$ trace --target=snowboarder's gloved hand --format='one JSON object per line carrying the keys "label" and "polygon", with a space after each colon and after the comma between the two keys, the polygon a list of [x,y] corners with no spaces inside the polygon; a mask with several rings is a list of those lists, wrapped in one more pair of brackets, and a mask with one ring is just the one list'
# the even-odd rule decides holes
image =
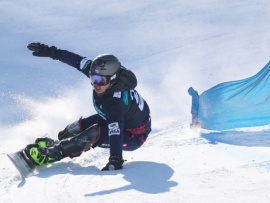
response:
{"label": "snowboarder's gloved hand", "polygon": [[123,166],[122,166],[124,162],[125,161],[121,158],[117,156],[110,156],[109,161],[103,169],[102,167],[102,171],[110,171],[123,169]]}
{"label": "snowboarder's gloved hand", "polygon": [[78,134],[81,132],[81,122],[82,118],[79,119],[79,120],[72,123],[67,126],[66,127],[66,128],[58,133],[58,139],[61,140],[76,136]]}
{"label": "snowboarder's gloved hand", "polygon": [[55,54],[57,50],[58,49],[54,46],[49,47],[48,45],[42,44],[38,42],[34,42],[29,44],[28,43],[27,48],[32,51],[33,51],[33,56],[44,57],[49,57],[54,58]]}

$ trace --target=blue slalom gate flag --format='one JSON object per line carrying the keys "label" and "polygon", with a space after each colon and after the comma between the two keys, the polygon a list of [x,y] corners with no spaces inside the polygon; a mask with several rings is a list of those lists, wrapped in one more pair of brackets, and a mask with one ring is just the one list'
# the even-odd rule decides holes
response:
{"label": "blue slalom gate flag", "polygon": [[196,108],[198,113],[197,117],[203,128],[213,130],[225,130],[245,127],[260,126],[270,124],[270,62],[268,62],[263,69],[253,76],[246,79],[222,83],[215,86],[203,92],[193,104],[193,106],[198,103]]}

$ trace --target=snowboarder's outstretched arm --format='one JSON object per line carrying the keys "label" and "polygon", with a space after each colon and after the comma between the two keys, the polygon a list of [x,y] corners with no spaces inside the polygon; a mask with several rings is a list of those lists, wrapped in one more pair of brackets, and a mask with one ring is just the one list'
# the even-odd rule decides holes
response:
{"label": "snowboarder's outstretched arm", "polygon": [[29,44],[28,43],[27,48],[31,51],[33,51],[33,56],[42,57],[49,57],[55,60],[58,60],[71,66],[75,68],[83,73],[88,77],[89,77],[89,72],[92,61],[86,58],[74,53],[65,50],[57,49],[57,47],[53,46],[49,46],[38,42],[34,42]]}

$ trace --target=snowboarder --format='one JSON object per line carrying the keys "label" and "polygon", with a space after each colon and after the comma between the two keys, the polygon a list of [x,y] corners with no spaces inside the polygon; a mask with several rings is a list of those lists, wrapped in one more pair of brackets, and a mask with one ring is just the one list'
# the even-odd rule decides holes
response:
{"label": "snowboarder", "polygon": [[44,165],[55,162],[67,157],[73,158],[79,156],[86,151],[97,146],[110,149],[110,155],[108,163],[101,171],[116,170],[122,169],[124,161],[122,152],[123,150],[132,151],[141,147],[146,140],[151,130],[151,124],[150,111],[147,103],[134,88],[137,86],[137,79],[133,72],[123,67],[116,57],[110,54],[103,54],[96,57],[93,61],[74,53],[56,48],[57,47],[34,42],[29,44],[27,48],[32,51],[34,56],[41,57],[48,57],[65,63],[75,68],[80,71],[89,78],[93,89],[93,105],[97,113],[86,118],[81,118],[66,126],[66,128],[58,133],[58,140],[56,141],[50,138],[37,138],[34,144],[27,145],[25,149],[25,154],[37,165]]}

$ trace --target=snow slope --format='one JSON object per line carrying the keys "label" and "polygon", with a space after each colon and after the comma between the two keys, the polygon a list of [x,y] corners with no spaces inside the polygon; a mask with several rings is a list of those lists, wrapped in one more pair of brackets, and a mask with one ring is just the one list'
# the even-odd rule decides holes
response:
{"label": "snow slope", "polygon": [[[84,0],[70,1],[64,4],[53,0],[35,2],[28,0],[1,0],[0,5],[1,60],[0,101],[0,164],[0,202],[7,202],[144,202],[268,202],[270,198],[269,190],[270,186],[270,143],[269,138],[270,126],[234,130],[223,132],[215,132],[189,128],[191,98],[186,91],[191,85],[201,93],[205,90],[221,82],[243,79],[256,73],[269,61],[270,21],[270,3],[265,0],[228,0],[176,1],[154,0],[134,1],[109,1],[103,0],[92,2]],[[108,52],[115,54],[124,65],[135,72],[139,81],[138,90],[150,105],[153,121],[153,131],[144,146],[137,151],[124,153],[124,157],[127,161],[124,165],[124,170],[112,172],[101,172],[100,169],[107,163],[108,151],[103,149],[94,149],[74,159],[65,159],[60,162],[39,169],[25,181],[21,181],[18,174],[5,155],[20,149],[45,134],[53,138],[69,123],[81,116],[87,116],[94,113],[91,102],[91,87],[87,78],[75,70],[59,62],[48,59],[32,57],[26,48],[28,42],[39,41],[92,58],[101,53]]]}

